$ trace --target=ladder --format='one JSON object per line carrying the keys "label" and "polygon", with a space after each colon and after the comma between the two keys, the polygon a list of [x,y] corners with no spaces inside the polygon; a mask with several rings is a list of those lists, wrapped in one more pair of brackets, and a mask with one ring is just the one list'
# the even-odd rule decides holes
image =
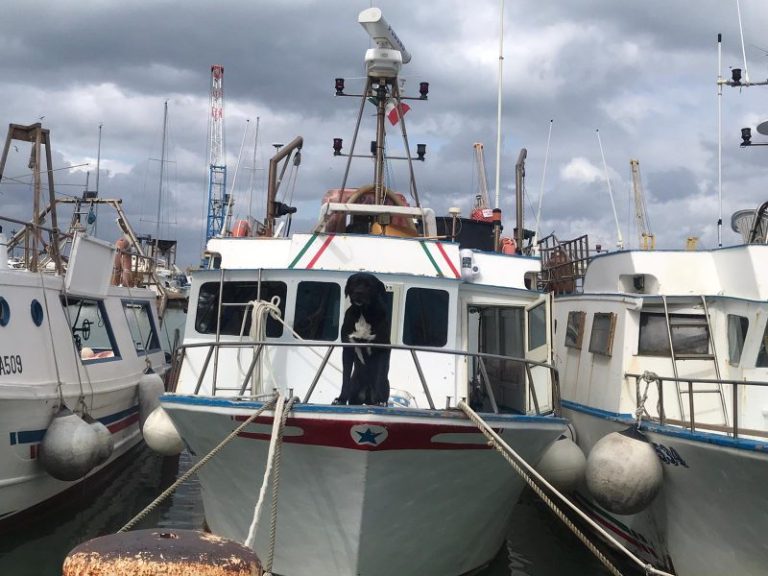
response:
{"label": "ladder", "polygon": [[[719,394],[722,414],[722,424],[728,427],[728,415],[726,399],[724,394],[720,370],[707,300],[704,294],[700,296],[706,322],[710,353],[702,354],[698,353],[676,354],[673,342],[669,310],[666,296],[662,295],[667,332],[673,372],[675,379],[677,396],[681,419],[684,420],[685,408],[684,395],[688,394],[688,402],[689,421],[693,429],[695,420],[695,408],[694,395],[701,394]],[[706,388],[700,386],[696,388],[693,381],[690,390],[687,386],[683,387],[678,370],[678,362],[684,360],[706,360],[712,362],[716,379],[718,383]]]}

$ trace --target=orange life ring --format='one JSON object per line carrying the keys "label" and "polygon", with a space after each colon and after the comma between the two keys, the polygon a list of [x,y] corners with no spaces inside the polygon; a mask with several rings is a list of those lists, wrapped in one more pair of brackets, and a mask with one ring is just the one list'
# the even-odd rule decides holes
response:
{"label": "orange life ring", "polygon": [[238,220],[232,229],[231,235],[234,237],[246,237],[250,236],[251,228],[249,222],[246,220]]}

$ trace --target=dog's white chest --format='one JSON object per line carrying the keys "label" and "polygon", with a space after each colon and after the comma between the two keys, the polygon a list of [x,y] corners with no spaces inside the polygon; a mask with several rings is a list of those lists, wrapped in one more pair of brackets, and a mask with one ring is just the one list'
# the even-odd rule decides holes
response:
{"label": "dog's white chest", "polygon": [[376,335],[372,333],[372,327],[361,314],[354,327],[356,329],[349,336],[351,340],[358,341],[371,341],[375,339]]}
{"label": "dog's white chest", "polygon": [[[362,313],[354,326],[355,330],[349,336],[351,342],[369,342],[375,339],[376,335],[372,333],[372,328],[371,324],[367,322]],[[362,349],[356,347],[355,353],[362,364],[365,364],[365,358]],[[366,352],[370,355],[370,348],[368,348]]]}

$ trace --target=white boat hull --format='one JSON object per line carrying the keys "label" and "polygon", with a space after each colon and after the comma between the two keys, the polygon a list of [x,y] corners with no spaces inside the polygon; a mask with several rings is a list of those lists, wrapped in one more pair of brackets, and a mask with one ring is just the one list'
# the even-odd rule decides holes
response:
{"label": "white boat hull", "polygon": [[[484,437],[460,413],[361,407],[298,406],[287,421],[281,459],[274,573],[290,576],[314,575],[367,576],[416,574],[442,576],[464,574],[489,562],[500,548],[523,483],[503,458],[486,444]],[[199,471],[207,524],[215,534],[242,542],[246,539],[256,503],[268,452],[272,415],[268,412]],[[166,395],[162,401],[191,450],[199,457],[204,456],[259,404],[204,398]],[[564,420],[552,417],[496,416],[491,424],[501,430],[506,441],[534,464],[564,429]],[[269,550],[270,489],[264,506],[254,548],[264,562]]]}
{"label": "white boat hull", "polygon": [[[663,463],[663,488],[649,508],[639,514],[628,516],[612,515],[589,502],[589,510],[601,524],[637,553],[656,565],[672,569],[681,576],[714,576],[730,573],[746,576],[764,575],[768,566],[768,514],[768,493],[765,488],[768,477],[768,443],[746,439],[733,439],[721,435],[698,432],[694,433],[675,427],[643,423],[643,429]],[[609,415],[568,402],[564,402],[564,413],[573,423],[579,434],[579,443],[587,454],[596,441],[611,432],[621,430],[632,424],[630,416]]]}
{"label": "white boat hull", "polygon": [[[42,399],[29,393],[27,398],[4,398],[5,387],[0,387],[0,437],[7,439],[0,450],[0,522],[6,524],[19,514],[42,503],[77,484],[81,480],[70,482],[58,480],[49,475],[38,462],[39,447],[59,402],[58,396],[51,394],[49,398]],[[90,475],[107,466],[141,441],[137,386],[133,384],[106,391],[94,392],[92,416],[103,423],[111,431],[115,444],[114,451],[107,461],[90,472]],[[65,399],[65,404],[76,406],[77,395]]]}

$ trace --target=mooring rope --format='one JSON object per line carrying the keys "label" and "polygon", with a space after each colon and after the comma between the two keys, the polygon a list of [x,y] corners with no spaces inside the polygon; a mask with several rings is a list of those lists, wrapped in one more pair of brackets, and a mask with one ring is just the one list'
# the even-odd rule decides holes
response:
{"label": "mooring rope", "polygon": [[609,534],[555,488],[533,468],[490,427],[465,401],[461,400],[457,405],[478,428],[484,435],[492,446],[501,454],[528,485],[552,511],[605,567],[613,576],[622,576],[621,572],[613,564],[597,547],[564,513],[542,489],[540,485],[544,486],[572,510],[594,530],[624,554],[648,575],[661,576],[673,576],[672,574],[657,569],[650,564],[645,563]]}
{"label": "mooring rope", "polygon": [[285,397],[279,393],[274,413],[270,444],[268,451],[267,460],[264,472],[258,499],[253,512],[252,518],[247,536],[244,542],[245,546],[252,549],[261,514],[261,509],[265,498],[267,486],[271,473],[274,461],[280,424],[280,420],[277,418],[278,413],[282,413],[284,407]]}
{"label": "mooring rope", "polygon": [[132,528],[176,490],[179,486],[206,464],[226,445],[233,439],[236,438],[243,429],[254,421],[264,412],[274,406],[277,398],[274,398],[267,402],[226,437],[215,447],[180,477],[151,503],[119,530],[118,533],[126,532]]}
{"label": "mooring rope", "polygon": [[288,402],[283,411],[276,444],[272,496],[272,502],[270,522],[270,542],[264,576],[272,576],[272,571],[276,541],[277,510],[280,475],[280,465],[282,449],[282,438],[288,415],[298,398],[291,398]]}
{"label": "mooring rope", "polygon": [[272,496],[270,520],[270,534],[268,554],[264,565],[265,569],[264,576],[271,576],[276,542],[277,510],[280,475],[280,462],[282,442],[282,438],[288,415],[297,399],[292,398],[285,402],[285,398],[280,393],[274,412],[273,424],[266,465],[259,494],[246,540],[243,542],[246,547],[253,548],[261,516],[261,512],[266,496],[266,489],[272,476]]}

